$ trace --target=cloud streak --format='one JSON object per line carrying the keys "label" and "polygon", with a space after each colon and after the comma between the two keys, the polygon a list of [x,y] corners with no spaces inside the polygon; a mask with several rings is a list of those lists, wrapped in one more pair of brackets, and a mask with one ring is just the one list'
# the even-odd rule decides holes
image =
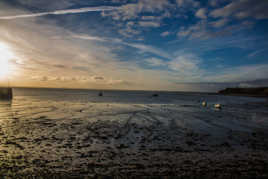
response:
{"label": "cloud streak", "polygon": [[120,9],[120,7],[108,6],[101,6],[99,7],[90,7],[75,9],[59,10],[47,12],[36,13],[26,14],[18,15],[8,16],[4,16],[0,17],[0,20],[9,20],[23,18],[28,18],[44,16],[49,15],[57,15],[72,14],[83,13],[92,12],[105,11],[109,11],[116,10]]}
{"label": "cloud streak", "polygon": [[158,48],[148,45],[137,43],[131,43],[125,42],[120,39],[112,38],[105,38],[93,36],[85,35],[75,35],[75,34],[71,36],[74,38],[76,38],[84,40],[90,40],[104,42],[109,42],[116,43],[131,47],[137,49],[138,49],[143,52],[148,52],[155,55],[159,56],[163,58],[171,59],[174,57],[164,51]]}

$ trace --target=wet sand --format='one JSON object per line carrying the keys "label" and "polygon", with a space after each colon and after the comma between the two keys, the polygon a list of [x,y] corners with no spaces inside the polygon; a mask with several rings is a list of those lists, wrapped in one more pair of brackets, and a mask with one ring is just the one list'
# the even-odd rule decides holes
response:
{"label": "wet sand", "polygon": [[268,177],[268,112],[263,105],[258,103],[241,106],[224,107],[220,110],[213,109],[212,107],[202,108],[199,103],[183,105],[177,104],[130,104],[82,102],[49,101],[43,102],[34,99],[28,100],[15,99],[11,104],[1,103],[0,140],[0,177],[9,176],[13,178],[24,177],[56,177],[60,178],[108,176],[116,176],[123,178],[133,178],[137,176],[158,177],[164,176],[202,178],[264,178]]}

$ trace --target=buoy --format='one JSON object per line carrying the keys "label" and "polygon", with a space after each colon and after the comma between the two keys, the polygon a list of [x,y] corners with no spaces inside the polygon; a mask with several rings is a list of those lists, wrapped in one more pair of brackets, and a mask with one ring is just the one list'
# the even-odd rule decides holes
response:
{"label": "buoy", "polygon": [[221,104],[215,104],[214,107],[218,109],[221,109]]}
{"label": "buoy", "polygon": [[202,106],[206,107],[207,105],[206,101],[203,101],[202,104]]}

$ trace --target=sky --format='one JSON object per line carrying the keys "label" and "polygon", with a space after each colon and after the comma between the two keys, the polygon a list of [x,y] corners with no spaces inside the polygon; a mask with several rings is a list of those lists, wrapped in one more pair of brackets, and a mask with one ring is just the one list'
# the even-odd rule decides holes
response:
{"label": "sky", "polygon": [[203,91],[215,91],[228,87],[252,87],[268,85],[268,0],[211,0],[205,1],[187,0],[52,0],[0,0],[0,85],[5,86],[9,82],[13,86],[69,88],[112,89],[141,90]]}

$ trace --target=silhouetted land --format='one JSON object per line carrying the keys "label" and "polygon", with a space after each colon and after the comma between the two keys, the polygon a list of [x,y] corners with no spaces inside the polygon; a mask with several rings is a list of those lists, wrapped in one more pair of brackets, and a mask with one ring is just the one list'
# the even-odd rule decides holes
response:
{"label": "silhouetted land", "polygon": [[268,87],[261,87],[257,88],[227,88],[218,92],[221,94],[228,95],[235,95],[252,96],[268,96]]}

